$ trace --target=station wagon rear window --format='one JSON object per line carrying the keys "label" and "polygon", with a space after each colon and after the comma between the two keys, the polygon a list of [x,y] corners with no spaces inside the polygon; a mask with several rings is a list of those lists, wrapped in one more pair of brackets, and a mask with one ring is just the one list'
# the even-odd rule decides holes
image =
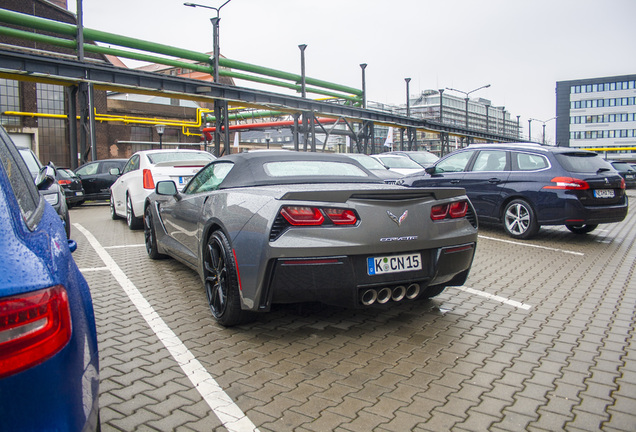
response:
{"label": "station wagon rear window", "polygon": [[572,152],[560,153],[555,154],[556,158],[563,167],[565,169],[570,172],[585,173],[596,173],[600,170],[610,170],[612,169],[611,165],[598,155],[594,153]]}
{"label": "station wagon rear window", "polygon": [[346,163],[316,160],[306,161],[289,161],[269,162],[265,163],[263,167],[266,174],[271,177],[331,177],[335,176],[340,177],[349,177],[368,178],[368,174],[355,165]]}

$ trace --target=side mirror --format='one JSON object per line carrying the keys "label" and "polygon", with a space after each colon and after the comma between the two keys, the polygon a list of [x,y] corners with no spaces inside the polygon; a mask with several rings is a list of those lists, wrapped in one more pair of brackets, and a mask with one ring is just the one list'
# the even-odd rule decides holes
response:
{"label": "side mirror", "polygon": [[45,190],[49,188],[55,181],[55,172],[53,167],[47,165],[41,168],[35,180],[36,187],[40,190]]}
{"label": "side mirror", "polygon": [[425,172],[430,175],[431,175],[435,174],[436,170],[436,168],[433,164],[433,166],[429,166],[425,168]]}
{"label": "side mirror", "polygon": [[173,181],[170,180],[166,181],[159,181],[156,185],[155,191],[158,195],[171,196],[177,196],[179,192],[176,185]]}
{"label": "side mirror", "polygon": [[121,174],[121,172],[119,168],[116,167],[114,168],[109,169],[109,174],[115,176],[120,176]]}

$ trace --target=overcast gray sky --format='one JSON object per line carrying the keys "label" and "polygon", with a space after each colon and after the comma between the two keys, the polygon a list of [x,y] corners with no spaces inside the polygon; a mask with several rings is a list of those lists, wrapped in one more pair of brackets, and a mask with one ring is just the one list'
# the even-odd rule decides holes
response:
{"label": "overcast gray sky", "polygon": [[[290,0],[231,0],[220,11],[220,52],[227,58],[300,74],[300,44],[306,44],[306,72],[308,76],[361,89],[361,63],[367,63],[366,78],[368,100],[391,104],[405,104],[406,90],[404,78],[411,77],[410,95],[417,95],[423,90],[450,87],[468,92],[485,84],[491,84],[490,88],[477,91],[470,97],[485,97],[497,106],[504,106],[513,116],[520,115],[525,135],[529,118],[546,120],[555,116],[555,93],[556,81],[636,73],[636,0],[324,0],[318,1]],[[83,0],[84,23],[87,27],[202,52],[212,51],[212,26],[209,20],[216,13],[209,9],[185,7],[182,0]],[[189,0],[195,3],[217,7],[226,0]],[[548,138],[553,137],[554,120],[548,123]],[[74,11],[76,0],[68,0],[69,8]],[[237,85],[253,87],[250,83],[238,80]],[[533,121],[533,138],[539,129]]]}

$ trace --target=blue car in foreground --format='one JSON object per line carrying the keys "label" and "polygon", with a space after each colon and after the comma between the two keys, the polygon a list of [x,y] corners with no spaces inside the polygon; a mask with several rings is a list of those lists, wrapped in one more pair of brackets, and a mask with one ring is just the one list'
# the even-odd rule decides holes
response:
{"label": "blue car in foreground", "polygon": [[38,187],[45,188],[55,181],[52,167],[44,167],[35,183],[23,160],[4,129],[0,127],[0,254],[2,258],[0,262],[0,430],[13,431],[72,431],[95,430],[99,428],[98,411],[99,372],[97,339],[93,307],[89,288],[71,256],[77,245],[67,238],[63,224],[53,208],[38,192]]}
{"label": "blue car in foreground", "polygon": [[526,239],[536,234],[542,225],[565,225],[571,232],[583,234],[593,231],[599,224],[620,222],[626,217],[628,209],[628,199],[625,193],[625,181],[613,167],[594,152],[565,147],[551,147],[532,144],[519,143],[515,144],[478,144],[453,152],[426,169],[425,173],[411,175],[398,180],[398,184],[414,187],[457,187],[464,188],[475,209],[480,222],[502,223],[506,232],[513,238]]}

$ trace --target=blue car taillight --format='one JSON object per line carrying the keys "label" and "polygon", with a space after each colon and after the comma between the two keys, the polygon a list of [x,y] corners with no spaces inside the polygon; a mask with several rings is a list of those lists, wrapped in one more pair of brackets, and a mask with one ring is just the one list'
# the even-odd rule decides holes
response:
{"label": "blue car taillight", "polygon": [[0,378],[12,375],[41,363],[59,352],[70,340],[72,331],[69,302],[66,290],[61,286],[55,286],[50,288],[0,299]]}

